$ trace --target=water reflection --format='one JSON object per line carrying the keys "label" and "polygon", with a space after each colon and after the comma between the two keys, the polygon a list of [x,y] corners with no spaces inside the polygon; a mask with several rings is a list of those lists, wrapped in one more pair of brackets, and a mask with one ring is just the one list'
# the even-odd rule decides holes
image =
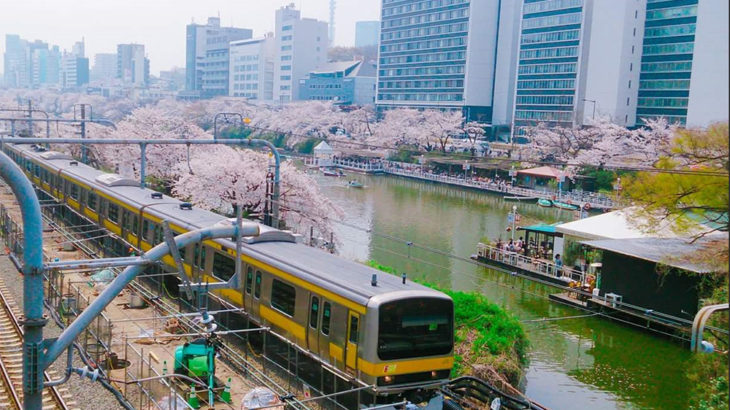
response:
{"label": "water reflection", "polygon": [[[690,354],[678,344],[596,317],[580,317],[539,322],[534,319],[582,316],[587,313],[548,301],[547,296],[553,288],[477,266],[468,262],[452,258],[450,254],[466,258],[475,252],[476,243],[483,237],[507,237],[507,214],[515,204],[523,218],[522,223],[568,221],[574,218],[571,212],[541,208],[532,204],[505,202],[500,196],[400,178],[357,176],[358,180],[365,183],[366,189],[349,189],[344,179],[317,177],[325,194],[347,211],[345,222],[371,232],[338,224],[336,228],[342,242],[339,252],[345,257],[362,261],[373,259],[407,273],[409,277],[418,277],[458,290],[478,290],[523,321],[531,343],[529,367],[526,376],[526,393],[541,403],[555,409],[666,408],[686,408],[689,388],[682,370]],[[401,239],[432,250],[409,245]]]}

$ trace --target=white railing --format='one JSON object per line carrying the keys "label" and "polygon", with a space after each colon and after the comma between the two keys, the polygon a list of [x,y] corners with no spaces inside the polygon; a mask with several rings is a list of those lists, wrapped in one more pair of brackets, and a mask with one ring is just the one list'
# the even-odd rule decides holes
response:
{"label": "white railing", "polygon": [[567,283],[574,281],[584,283],[585,279],[585,273],[564,266],[558,267],[553,262],[541,259],[526,256],[520,253],[501,249],[480,242],[477,246],[477,253],[478,257],[503,263],[507,265],[519,268],[530,272],[557,279]]}
{"label": "white railing", "polygon": [[[398,163],[394,162],[384,162],[383,167],[383,171],[390,174],[444,183],[472,188],[481,189],[518,196],[551,199],[557,199],[558,193],[553,191],[523,188],[511,186],[504,181],[500,183],[483,181],[476,179],[466,178],[462,175],[458,176],[453,176],[436,174],[423,170],[419,165]],[[612,199],[602,194],[590,192],[576,191],[569,191],[560,193],[560,199],[566,202],[570,202],[578,206],[584,204],[588,204],[592,207],[597,208],[614,208],[615,204]]]}

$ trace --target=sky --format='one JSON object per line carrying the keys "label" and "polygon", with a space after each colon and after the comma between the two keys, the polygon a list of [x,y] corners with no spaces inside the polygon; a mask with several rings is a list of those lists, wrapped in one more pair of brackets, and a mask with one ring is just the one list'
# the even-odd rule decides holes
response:
{"label": "sky", "polygon": [[[70,51],[74,42],[85,39],[86,55],[93,67],[93,56],[97,53],[115,53],[117,43],[143,43],[150,62],[150,72],[155,75],[174,66],[185,67],[185,26],[193,20],[197,23],[205,23],[209,16],[220,16],[222,25],[253,29],[253,36],[257,37],[274,30],[275,9],[293,2],[302,12],[302,17],[329,21],[329,0],[114,0],[0,0],[0,61],[5,50],[5,34],[17,34],[27,40],[41,40]],[[337,0],[335,19],[335,45],[354,45],[355,21],[379,20],[381,0]]]}

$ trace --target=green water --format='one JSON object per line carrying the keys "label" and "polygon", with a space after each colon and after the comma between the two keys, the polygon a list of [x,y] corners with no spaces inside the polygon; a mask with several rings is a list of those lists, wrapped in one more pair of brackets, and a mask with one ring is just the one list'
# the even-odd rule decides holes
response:
{"label": "green water", "polygon": [[[551,302],[546,298],[553,288],[480,267],[449,255],[466,258],[475,253],[476,244],[483,237],[507,239],[512,234],[506,231],[508,213],[515,204],[522,217],[521,223],[568,221],[574,218],[571,212],[541,208],[535,205],[503,201],[499,196],[395,177],[350,175],[346,178],[316,177],[325,194],[346,211],[345,222],[334,226],[341,241],[339,251],[342,256],[359,261],[373,259],[407,273],[408,277],[418,277],[458,290],[477,290],[522,320],[531,343],[530,360],[523,386],[527,395],[542,404],[554,409],[603,409],[626,408],[680,409],[687,407],[690,386],[683,371],[690,357],[688,349],[675,342],[597,317],[585,317],[586,312]],[[347,188],[346,180],[354,178],[366,184],[366,189]],[[557,318],[583,316],[549,321],[533,321],[542,318]],[[416,244],[433,250],[418,249]],[[414,242],[412,247],[401,240]]]}

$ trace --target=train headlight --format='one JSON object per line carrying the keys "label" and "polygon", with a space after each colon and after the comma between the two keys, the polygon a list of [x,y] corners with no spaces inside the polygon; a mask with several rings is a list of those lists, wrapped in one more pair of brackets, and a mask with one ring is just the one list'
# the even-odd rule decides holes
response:
{"label": "train headlight", "polygon": [[438,372],[436,371],[431,371],[431,377],[434,379],[438,377]]}
{"label": "train headlight", "polygon": [[389,384],[393,382],[394,381],[394,377],[392,376],[384,376],[383,379],[384,383]]}

